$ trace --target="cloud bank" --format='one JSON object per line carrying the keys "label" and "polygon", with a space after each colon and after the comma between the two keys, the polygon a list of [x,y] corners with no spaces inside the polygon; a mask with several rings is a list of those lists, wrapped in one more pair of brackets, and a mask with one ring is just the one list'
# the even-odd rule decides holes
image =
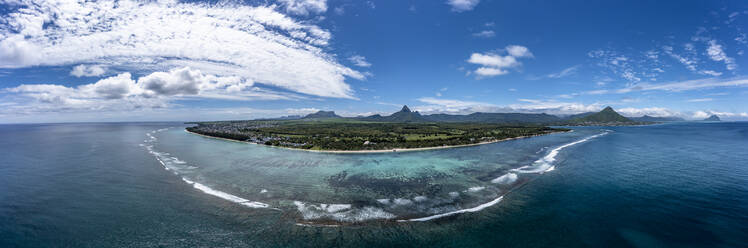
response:
{"label": "cloud bank", "polygon": [[[219,76],[232,76],[313,96],[340,98],[355,98],[351,87],[345,80],[349,78],[364,80],[364,75],[337,62],[336,58],[325,50],[332,36],[329,32],[306,21],[300,21],[280,13],[279,9],[301,15],[326,11],[326,1],[284,1],[281,5],[249,6],[232,3],[207,4],[201,3],[183,3],[175,1],[136,1],[132,0],[84,2],[61,0],[48,0],[42,1],[20,0],[4,3],[14,10],[3,15],[0,25],[0,68],[22,68],[36,66],[99,65],[124,71],[146,73],[156,71],[167,71],[185,66]],[[100,69],[83,66],[70,73],[76,76],[98,76],[104,74]]]}

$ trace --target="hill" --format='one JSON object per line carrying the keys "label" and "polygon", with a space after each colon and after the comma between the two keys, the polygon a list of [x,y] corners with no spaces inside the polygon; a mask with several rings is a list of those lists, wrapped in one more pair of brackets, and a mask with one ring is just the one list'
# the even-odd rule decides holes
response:
{"label": "hill", "polygon": [[601,111],[597,113],[574,119],[568,121],[569,124],[574,125],[631,125],[637,123],[619,114],[610,107],[608,106]]}
{"label": "hill", "polygon": [[314,119],[333,118],[341,118],[341,116],[339,116],[333,111],[318,111],[318,112],[306,115],[301,119]]}
{"label": "hill", "polygon": [[583,112],[585,113],[574,114],[560,117],[563,119],[570,120],[571,120],[588,116],[597,113],[595,112]]}
{"label": "hill", "polygon": [[429,120],[425,118],[417,111],[411,111],[405,104],[401,110],[392,114],[388,116],[375,115],[364,117],[356,117],[356,119],[368,121],[391,122],[429,122]]}
{"label": "hill", "polygon": [[721,121],[721,119],[716,115],[711,115],[711,116],[703,120],[704,121]]}
{"label": "hill", "polygon": [[641,122],[669,122],[686,121],[682,118],[678,117],[656,117],[645,115],[644,116],[638,117],[629,117],[630,120]]}

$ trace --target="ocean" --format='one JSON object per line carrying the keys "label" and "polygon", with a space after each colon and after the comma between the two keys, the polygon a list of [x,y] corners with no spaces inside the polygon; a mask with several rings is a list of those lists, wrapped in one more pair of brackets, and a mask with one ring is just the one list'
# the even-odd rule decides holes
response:
{"label": "ocean", "polygon": [[331,246],[396,247],[742,247],[748,246],[748,122],[685,122],[642,126],[618,127],[573,127],[573,131],[477,146],[423,151],[370,154],[333,154],[291,150],[210,138],[187,133],[181,123],[0,124],[0,247],[327,247]]}

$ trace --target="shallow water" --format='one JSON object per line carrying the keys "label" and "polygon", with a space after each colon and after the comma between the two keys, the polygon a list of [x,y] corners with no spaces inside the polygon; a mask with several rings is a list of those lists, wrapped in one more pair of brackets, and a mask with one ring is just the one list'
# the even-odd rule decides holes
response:
{"label": "shallow water", "polygon": [[748,123],[682,123],[639,127],[577,128],[571,132],[463,148],[382,154],[328,154],[289,150],[207,138],[184,132],[184,125],[174,123],[0,125],[0,146],[5,154],[0,161],[0,246],[315,246],[325,245],[478,246],[664,246],[727,247],[745,244],[748,229]]}

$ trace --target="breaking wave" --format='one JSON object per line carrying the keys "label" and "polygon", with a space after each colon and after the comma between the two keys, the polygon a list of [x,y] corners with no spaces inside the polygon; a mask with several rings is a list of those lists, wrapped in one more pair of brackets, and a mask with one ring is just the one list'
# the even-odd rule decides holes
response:
{"label": "breaking wave", "polygon": [[167,171],[171,171],[176,175],[180,176],[183,181],[204,193],[248,207],[253,208],[269,208],[268,204],[260,202],[248,200],[222,191],[216,190],[205,185],[188,179],[180,174],[196,168],[198,168],[193,166],[186,166],[187,163],[173,156],[168,153],[155,151],[152,143],[158,140],[153,134],[167,130],[170,128],[164,128],[146,133],[147,138],[141,146],[145,147],[148,152],[153,155],[156,159]]}
{"label": "breaking wave", "polygon": [[427,221],[431,220],[445,217],[457,214],[472,212],[477,212],[494,205],[500,202],[503,198],[503,196],[499,196],[499,197],[491,201],[477,206],[472,208],[462,209],[458,210],[430,216],[419,218],[410,219],[404,220],[398,220],[399,222],[412,221]]}
{"label": "breaking wave", "polygon": [[524,166],[511,170],[512,172],[521,173],[543,173],[551,171],[555,169],[555,167],[552,163],[556,160],[555,158],[562,149],[581,143],[609,133],[611,131],[605,131],[605,132],[587,137],[583,139],[568,143],[553,149],[545,156],[537,160],[531,165]]}
{"label": "breaking wave", "polygon": [[513,173],[509,173],[505,174],[492,180],[491,179],[491,183],[497,184],[501,184],[506,185],[514,183],[518,178],[517,174]]}

